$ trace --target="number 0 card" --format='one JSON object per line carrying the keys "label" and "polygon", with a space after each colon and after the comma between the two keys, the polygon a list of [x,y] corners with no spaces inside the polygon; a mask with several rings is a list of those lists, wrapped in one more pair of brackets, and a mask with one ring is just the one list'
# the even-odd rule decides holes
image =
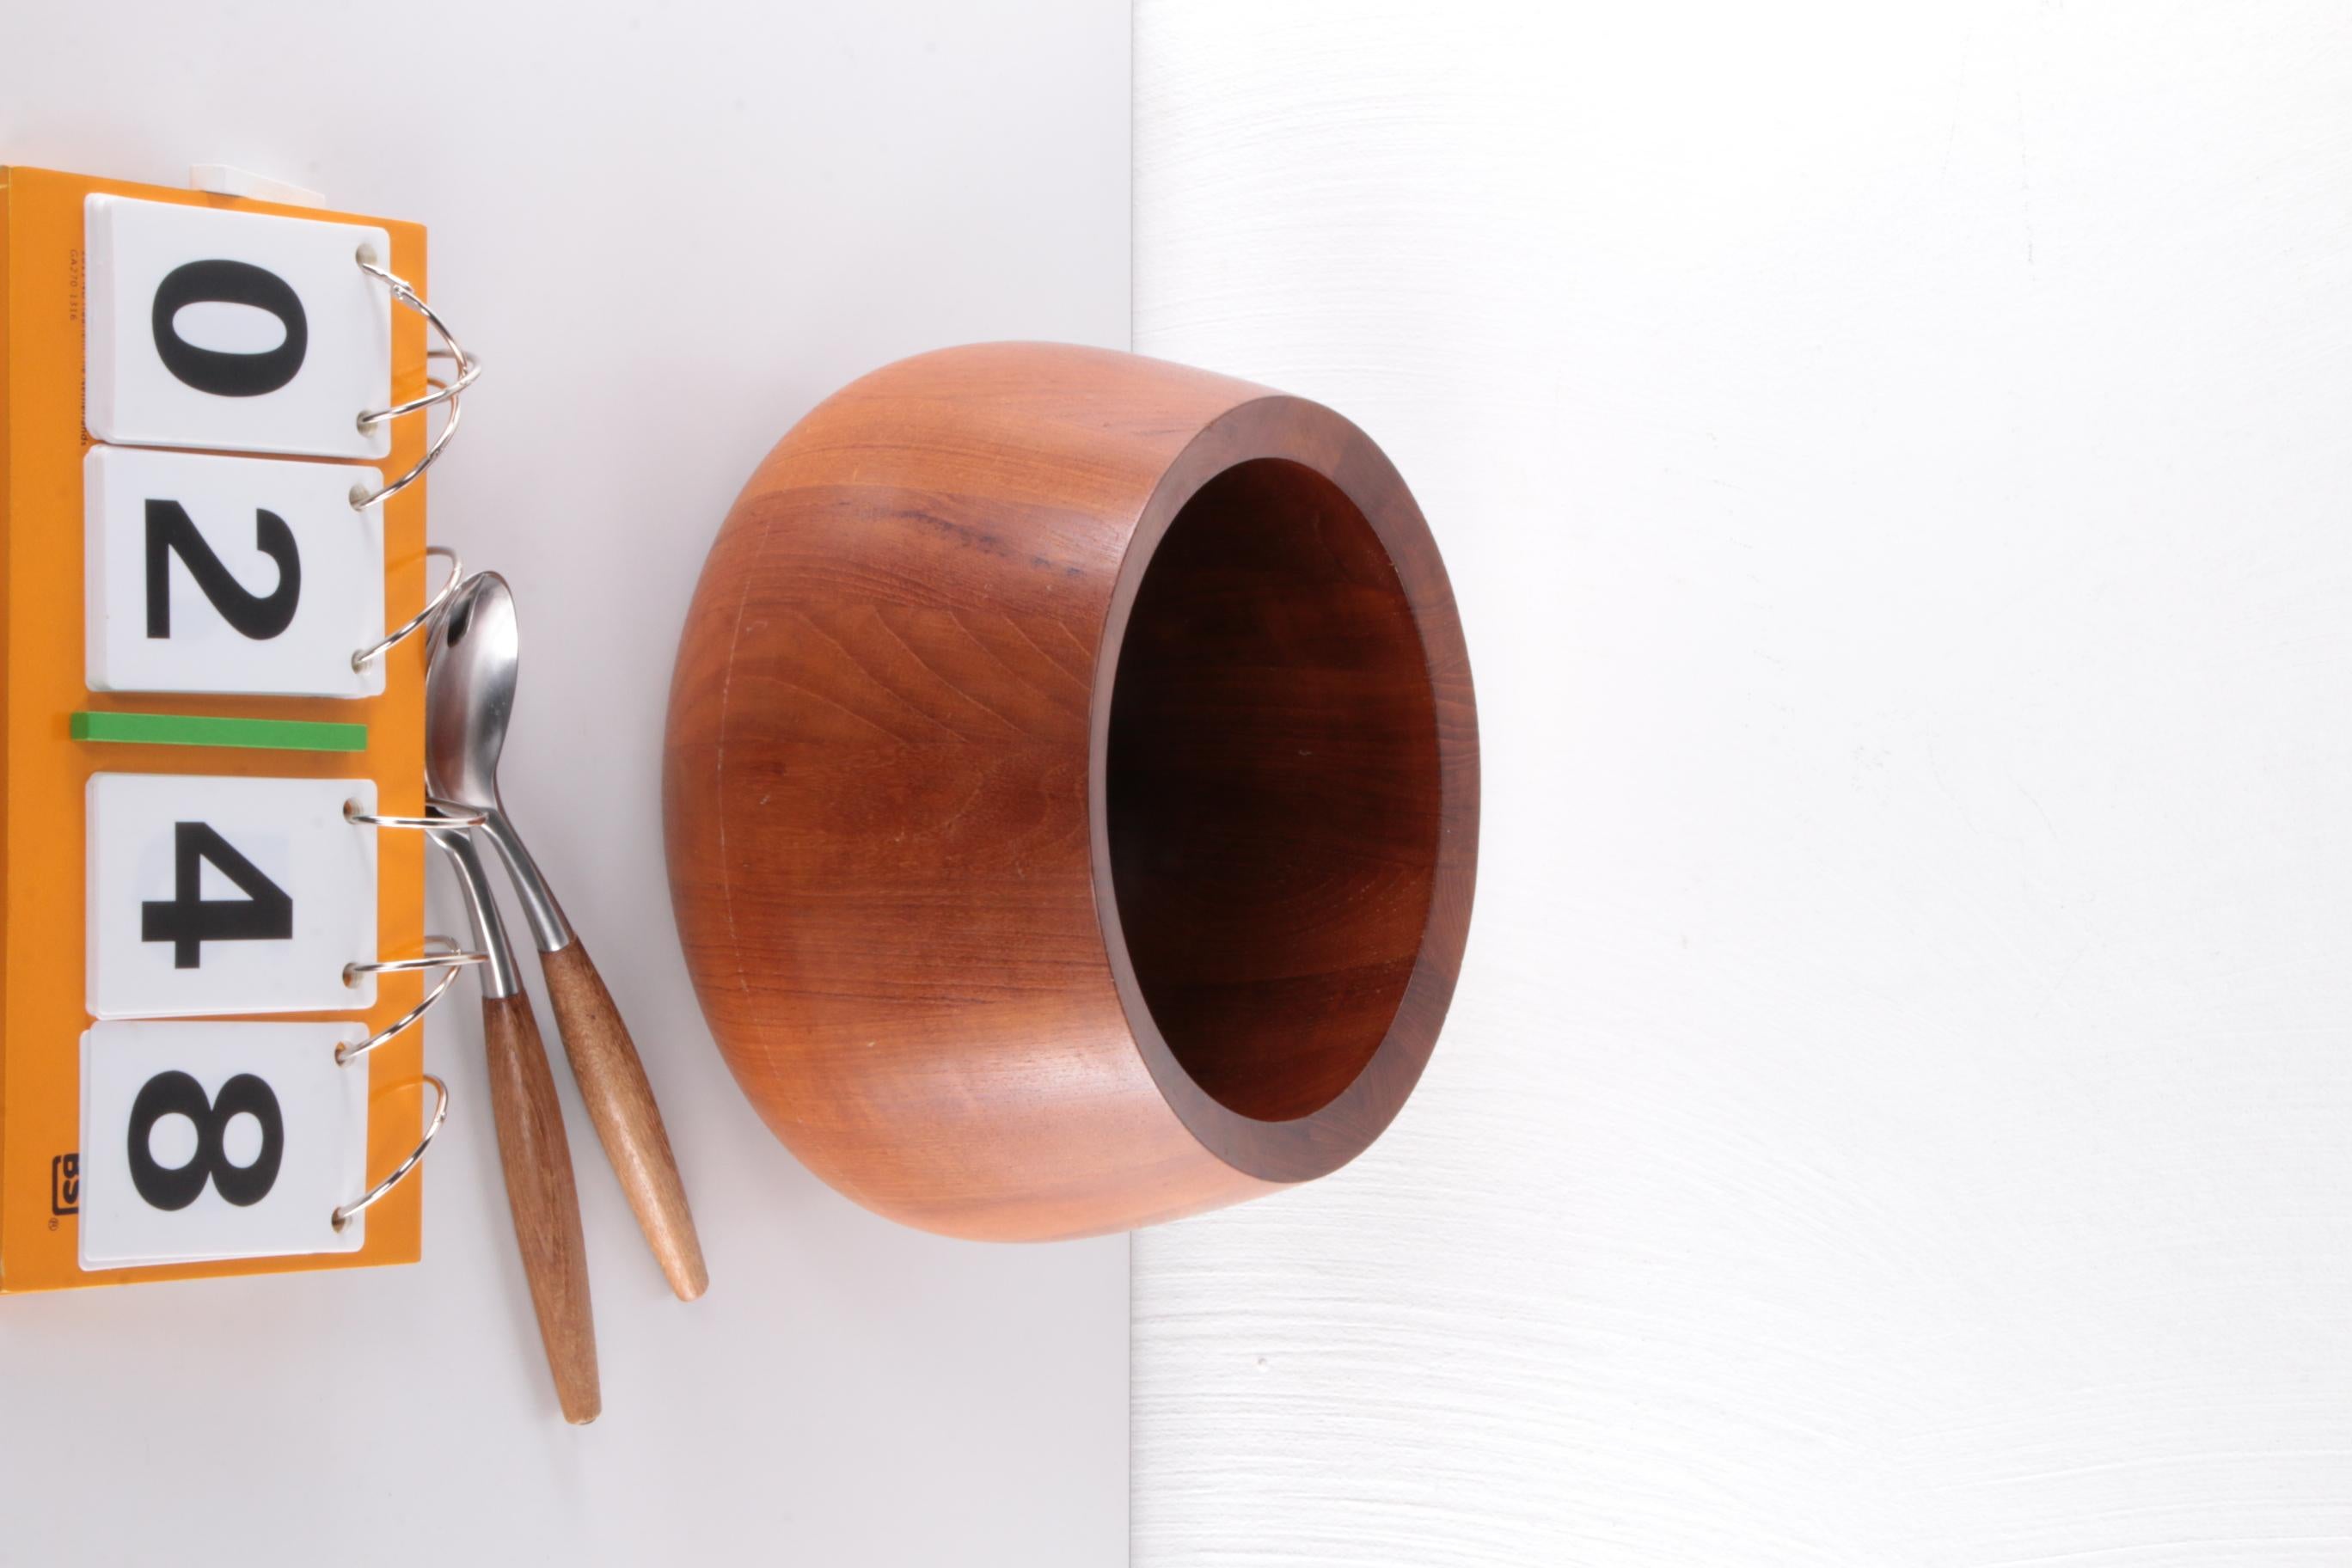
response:
{"label": "number 0 card", "polygon": [[86,205],[89,286],[87,424],[97,439],[110,443],[381,459],[389,452],[386,425],[361,426],[358,416],[387,407],[391,380],[391,300],[357,265],[362,247],[379,259],[389,252],[389,236],[378,228],[92,195]]}

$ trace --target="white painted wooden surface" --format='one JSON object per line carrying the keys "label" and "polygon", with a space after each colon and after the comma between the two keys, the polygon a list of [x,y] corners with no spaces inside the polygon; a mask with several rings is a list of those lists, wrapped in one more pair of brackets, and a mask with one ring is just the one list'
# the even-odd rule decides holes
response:
{"label": "white painted wooden surface", "polygon": [[2323,1565],[2352,1559],[2352,17],[2333,4],[1538,5],[1141,0],[1138,25],[1137,346],[1330,401],[1381,438],[1422,496],[1455,574],[1478,675],[1488,767],[1479,910],[1455,1017],[1420,1095],[1373,1153],[1319,1186],[1137,1240],[1135,1562],[1158,1564]]}
{"label": "white painted wooden surface", "polygon": [[[450,1121],[425,1165],[425,1262],[418,1268],[126,1289],[0,1300],[0,1563],[14,1568],[174,1564],[952,1565],[1101,1568],[1126,1542],[1127,1243],[1121,1237],[1037,1249],[960,1244],[891,1226],[831,1193],[770,1137],[734,1087],[703,1026],[673,931],[658,825],[659,741],[676,640],[708,542],[761,455],[818,397],[886,360],[951,342],[1031,334],[1124,346],[1129,324],[1129,23],[1120,0],[1036,0],[1016,9],[940,0],[845,0],[662,5],[405,0],[385,5],[114,4],[7,6],[0,16],[0,159],[176,184],[194,162],[221,160],[318,188],[336,204],[429,226],[432,299],[488,366],[456,442],[430,477],[432,532],[515,582],[527,648],[502,789],[632,1025],[663,1107],[709,1258],[709,1295],[688,1307],[669,1297],[559,1064],[590,1254],[605,1415],[583,1431],[557,1415],[499,1183],[471,980],[429,1028],[427,1060],[453,1087]],[[463,918],[436,868],[438,921]]]}

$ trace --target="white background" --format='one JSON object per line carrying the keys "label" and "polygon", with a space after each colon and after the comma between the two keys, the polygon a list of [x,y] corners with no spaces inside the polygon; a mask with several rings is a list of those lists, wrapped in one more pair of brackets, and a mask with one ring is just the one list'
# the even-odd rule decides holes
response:
{"label": "white background", "polygon": [[958,341],[1033,335],[1123,345],[1128,327],[1129,17],[1105,0],[980,7],[928,0],[751,6],[171,5],[142,2],[0,10],[0,160],[179,184],[192,162],[229,162],[320,190],[337,205],[429,225],[433,299],[488,367],[432,486],[432,532],[516,583],[527,652],[504,780],[506,797],[631,1021],[665,1110],[709,1258],[710,1294],[689,1307],[668,1296],[559,1064],[583,1207],[604,1388],[603,1420],[576,1431],[557,1415],[499,1182],[470,981],[426,1052],[456,1094],[448,1127],[426,1165],[425,1262],[417,1268],[0,1300],[0,1563],[1102,1563],[1118,1560],[1126,1533],[1126,1242],[1015,1249],[937,1240],[866,1215],[807,1175],[756,1121],[708,1040],[674,940],[656,806],[661,725],[677,635],[709,540],[758,458],[825,391],[895,356]]}
{"label": "white background", "polygon": [[1853,1568],[2344,1564],[2352,1553],[2352,14],[2330,3],[1470,4],[1144,0],[1138,12],[1137,346],[1329,401],[1381,439],[1422,499],[1454,574],[1479,688],[1486,769],[1479,903],[1455,1014],[1420,1093],[1374,1152],[1314,1188],[1138,1237],[1136,1562],[1195,1565],[1853,1564]]}
{"label": "white background", "polygon": [[[2347,1044],[2346,481],[2352,479],[2352,37],[2328,4],[1279,5],[1143,0],[1138,17],[1138,345],[1331,401],[1382,439],[1423,498],[1464,598],[1486,725],[1487,855],[1461,1001],[1420,1096],[1364,1161],[1305,1192],[1148,1234],[1138,1245],[1136,1560],[1194,1563],[2336,1564],[2352,1553],[2352,1204]],[[436,1031],[429,1054],[463,1098],[433,1166],[422,1268],[0,1300],[0,1516],[9,1561],[122,1562],[194,1517],[234,1531],[173,1541],[181,1560],[1116,1562],[1122,1513],[1120,1246],[992,1250],[898,1232],[826,1193],[767,1139],[710,1055],[671,937],[653,802],[668,652],[709,532],[765,445],[824,390],[901,352],[1014,332],[1115,342],[1125,321],[1126,17],[1105,5],[842,5],[696,12],[425,5],[404,12],[16,5],[0,52],[0,157],[173,183],[189,161],[238,162],[434,227],[435,293],[491,368],[435,487],[434,531],[516,578],[530,643],[507,791],[638,1028],[711,1249],[712,1296],[670,1302],[576,1111],[608,1413],[585,1433],[555,1419],[497,1185],[471,1021]]]}

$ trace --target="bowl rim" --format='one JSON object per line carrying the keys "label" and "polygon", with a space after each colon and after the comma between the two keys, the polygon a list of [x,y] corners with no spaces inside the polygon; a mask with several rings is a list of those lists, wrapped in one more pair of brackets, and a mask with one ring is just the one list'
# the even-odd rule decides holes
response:
{"label": "bowl rim", "polygon": [[[1189,1132],[1212,1154],[1241,1173],[1269,1182],[1296,1183],[1329,1173],[1369,1147],[1399,1113],[1428,1063],[1450,1004],[1466,942],[1475,885],[1479,792],[1476,713],[1466,648],[1449,580],[1427,521],[1400,474],[1381,448],[1354,424],[1320,403],[1269,393],[1229,407],[1200,430],[1164,469],[1139,514],[1119,565],[1098,646],[1089,707],[1087,815],[1095,917],[1130,1036],[1160,1095]],[[1123,643],[1141,582],[1174,520],[1205,485],[1236,466],[1265,459],[1287,460],[1310,469],[1338,488],[1368,521],[1395,568],[1420,638],[1436,706],[1440,828],[1429,901],[1414,965],[1386,1034],[1346,1088],[1311,1113],[1278,1122],[1250,1117],[1213,1098],[1185,1069],[1152,1019],[1124,938],[1110,865],[1107,784],[1110,710]]]}

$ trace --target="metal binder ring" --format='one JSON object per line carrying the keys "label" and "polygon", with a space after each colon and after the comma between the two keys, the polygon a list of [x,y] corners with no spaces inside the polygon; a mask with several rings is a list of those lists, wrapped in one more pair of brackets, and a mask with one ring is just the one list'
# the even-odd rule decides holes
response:
{"label": "metal binder ring", "polygon": [[343,815],[346,821],[356,825],[395,829],[430,831],[450,828],[468,828],[484,826],[488,820],[487,813],[466,808],[448,815],[415,816],[367,813],[359,809],[356,801],[346,800]]}
{"label": "metal binder ring", "polygon": [[343,967],[344,984],[352,985],[360,975],[410,972],[485,963],[488,958],[487,952],[461,949],[452,939],[438,935],[428,935],[424,940],[427,952],[419,957],[352,962]]}
{"label": "metal binder ring", "polygon": [[451,441],[460,423],[461,394],[478,378],[482,366],[466,352],[436,312],[409,284],[380,265],[372,247],[362,245],[355,254],[356,263],[363,272],[383,283],[395,301],[421,314],[446,348],[446,357],[452,362],[456,374],[446,380],[427,377],[428,394],[381,410],[364,411],[357,416],[356,426],[363,432],[379,424],[444,403],[447,405],[446,422],[420,460],[396,480],[372,491],[362,485],[353,485],[350,499],[352,509],[359,511],[396,494],[423,475]]}
{"label": "metal binder ring", "polygon": [[427,556],[442,556],[449,562],[448,575],[443,585],[416,614],[396,630],[352,656],[351,668],[356,672],[431,623],[447,604],[461,583],[464,575],[461,560],[454,548],[442,545],[427,545],[425,552]]}
{"label": "metal binder ring", "polygon": [[334,1052],[337,1066],[348,1065],[390,1041],[422,1019],[456,981],[463,966],[454,961],[446,968],[442,977],[416,1005],[390,1025],[357,1045],[339,1043]]}
{"label": "metal binder ring", "polygon": [[438,1100],[428,1126],[415,1147],[390,1173],[356,1201],[332,1210],[331,1221],[334,1231],[341,1233],[351,1220],[387,1194],[419,1164],[446,1120],[449,1095],[445,1082],[435,1075],[424,1074],[421,1081],[433,1087]]}

